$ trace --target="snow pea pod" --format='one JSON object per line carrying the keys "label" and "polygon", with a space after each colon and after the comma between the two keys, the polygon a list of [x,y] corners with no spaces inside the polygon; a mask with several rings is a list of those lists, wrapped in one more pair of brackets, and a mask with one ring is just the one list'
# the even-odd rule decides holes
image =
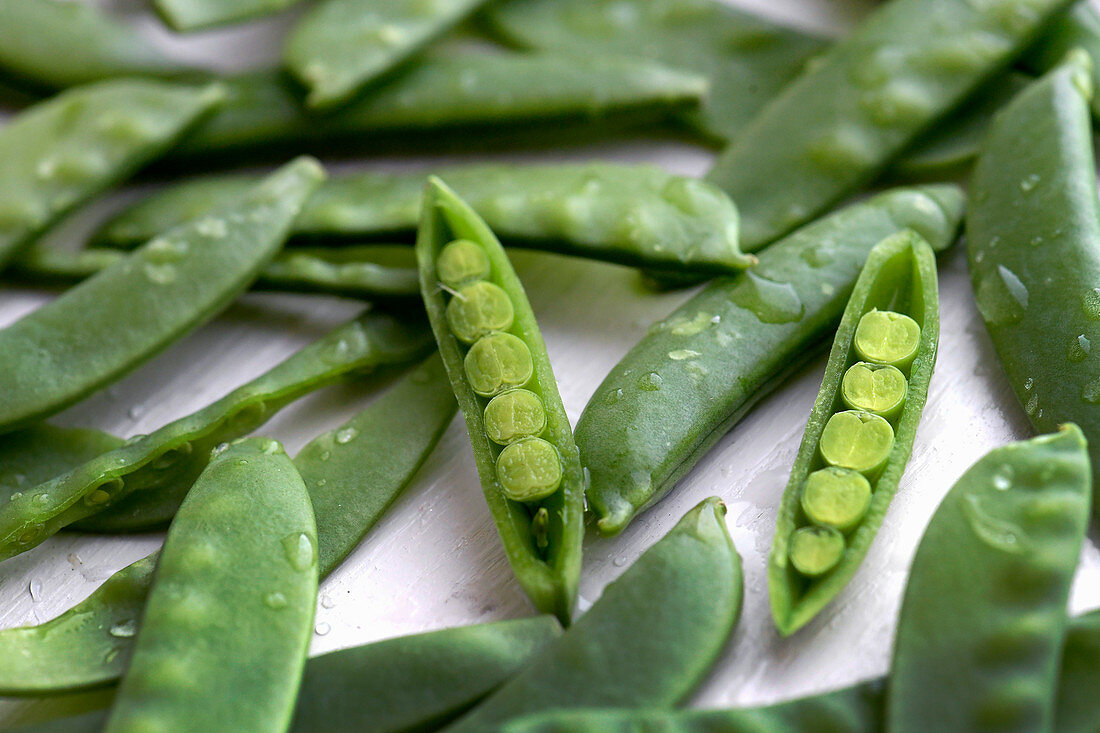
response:
{"label": "snow pea pod", "polygon": [[189,331],[216,315],[251,284],[263,266],[277,254],[301,205],[325,176],[317,161],[301,158],[271,175],[240,202],[173,229],[156,238],[142,248],[0,331],[0,430],[10,430],[59,411],[132,370]]}
{"label": "snow pea pod", "polygon": [[[768,568],[768,584],[773,618],[781,634],[788,635],[805,625],[848,583],[861,564],[883,520],[908,461],[935,364],[939,333],[939,304],[935,256],[928,244],[912,231],[902,231],[872,248],[837,329],[820,391],[814,405],[780,506]],[[906,352],[907,356],[898,363],[888,354]]]}
{"label": "snow pea pod", "polygon": [[261,16],[272,14],[297,4],[301,0],[154,0],[153,5],[160,17],[176,31],[186,32],[209,28],[215,26],[240,22]]}
{"label": "snow pea pod", "polygon": [[591,480],[586,497],[605,535],[621,531],[638,512],[659,500],[754,404],[815,353],[815,347],[832,334],[870,249],[885,237],[911,227],[939,251],[954,241],[964,205],[963,192],[952,185],[891,190],[843,209],[805,227],[760,253],[760,264],[737,277],[716,279],[672,314],[654,325],[604,379],[577,422],[576,439]]}
{"label": "snow pea pod", "polygon": [[1090,347],[1100,341],[1100,225],[1091,125],[1088,104],[1091,94],[1091,65],[1087,54],[1077,52],[1022,93],[999,115],[984,146],[973,175],[974,198],[967,216],[967,254],[975,297],[998,356],[1017,397],[1036,431],[1049,432],[1065,421],[1077,423],[1090,440],[1090,456],[1100,466],[1100,364]]}
{"label": "snow pea pod", "polygon": [[[521,246],[662,270],[682,270],[720,274],[744,267],[753,260],[737,250],[738,218],[736,207],[723,192],[696,179],[674,175],[650,165],[626,165],[600,162],[526,165],[470,165],[440,168],[434,172],[449,183],[510,246]],[[425,174],[367,172],[331,178],[306,205],[295,224],[294,235],[311,240],[404,236],[416,230]],[[148,239],[147,235],[200,214],[215,202],[238,196],[255,179],[243,175],[195,179],[167,189],[135,204],[104,224],[94,237],[97,244],[125,246]]]}
{"label": "snow pea pod", "polygon": [[447,731],[493,731],[508,719],[545,710],[603,705],[629,707],[673,707],[695,687],[718,657],[739,617],[743,592],[740,560],[725,525],[725,506],[716,498],[709,498],[687,513],[665,537],[654,544],[622,576],[605,588],[602,596],[560,639],[553,642],[521,672]]}
{"label": "snow pea pod", "polygon": [[892,731],[994,731],[1053,730],[1061,651],[1066,636],[1069,591],[1087,529],[1091,491],[1091,472],[1085,438],[1077,427],[1068,423],[1057,433],[995,449],[970,468],[948,493],[925,531],[913,561],[900,612],[887,699],[887,728]]}
{"label": "snow pea pod", "polygon": [[[318,563],[322,579],[332,572],[407,486],[453,417],[456,408],[450,384],[437,357],[433,357],[349,422],[306,445],[294,461],[309,491],[318,525]],[[0,671],[0,694],[19,696],[56,694],[113,683],[126,667],[138,622],[154,572],[155,556],[150,556],[115,574],[80,604],[55,619],[38,626],[0,631],[0,656],[6,660]]]}
{"label": "snow pea pod", "polygon": [[457,25],[477,9],[486,0],[436,0],[426,3],[421,0],[324,0],[309,12],[292,31],[284,47],[283,60],[285,67],[307,89],[306,104],[314,109],[327,109],[346,103],[365,87],[409,60],[433,40]]}
{"label": "snow pea pod", "polygon": [[214,457],[190,491],[168,533],[145,608],[130,663],[111,708],[105,731],[115,733],[130,731],[285,730],[291,719],[311,636],[318,584],[316,525],[306,486],[293,464],[276,440],[252,438],[233,444]]}
{"label": "snow pea pod", "polygon": [[434,176],[426,185],[416,248],[422,293],[431,326],[466,423],[484,494],[515,576],[536,607],[568,623],[575,603],[581,563],[585,480],[575,442],[540,331],[523,288],[497,238],[471,208]]}
{"label": "snow pea pod", "polygon": [[1070,0],[976,3],[965,0],[895,0],[875,10],[858,28],[823,54],[819,62],[800,75],[748,125],[718,160],[706,179],[727,191],[737,203],[742,215],[742,245],[751,252],[811,220],[880,175],[920,134],[925,133],[1027,48],[1050,18],[1070,4]]}
{"label": "snow pea pod", "polygon": [[5,161],[0,178],[0,267],[66,213],[105,190],[121,182],[149,162],[165,154],[187,131],[215,109],[224,96],[220,86],[193,88],[152,81],[119,80],[105,82],[68,91],[24,111],[0,127],[0,160]]}

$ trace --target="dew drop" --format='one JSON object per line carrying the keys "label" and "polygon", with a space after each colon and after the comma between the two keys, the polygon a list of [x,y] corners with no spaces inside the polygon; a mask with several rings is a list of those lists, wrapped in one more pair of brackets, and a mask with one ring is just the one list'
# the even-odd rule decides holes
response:
{"label": "dew drop", "polygon": [[158,265],[146,262],[143,266],[143,271],[147,279],[156,284],[164,285],[172,283],[176,278],[178,274],[176,266],[169,264]]}
{"label": "dew drop", "polygon": [[198,222],[195,229],[197,233],[205,237],[213,239],[221,239],[226,237],[228,233],[226,222],[224,220],[215,218],[205,218]]}
{"label": "dew drop", "polygon": [[325,636],[331,632],[331,625],[328,623],[323,621],[316,624],[315,629],[315,633],[319,636]]}
{"label": "dew drop", "polygon": [[617,388],[606,391],[604,398],[604,403],[608,405],[612,405],[617,403],[623,397],[624,393],[623,389]]}
{"label": "dew drop", "polygon": [[791,283],[778,283],[767,279],[751,271],[747,271],[743,275],[740,283],[734,290],[731,297],[734,303],[750,311],[762,322],[773,324],[789,323],[798,321],[804,313],[804,306]]}
{"label": "dew drop", "polygon": [[137,619],[129,619],[117,623],[112,626],[109,631],[110,635],[117,638],[130,638],[135,636],[137,631]]}
{"label": "dew drop", "polygon": [[1025,552],[1028,544],[1020,529],[1015,523],[993,516],[982,505],[981,497],[975,494],[967,494],[965,498],[963,507],[964,513],[971,528],[980,540],[994,549],[1015,554]]}
{"label": "dew drop", "polygon": [[337,431],[335,435],[335,442],[339,444],[347,444],[356,438],[359,434],[358,428],[350,427],[345,427]]}
{"label": "dew drop", "polygon": [[992,478],[993,487],[998,490],[1003,491],[1011,488],[1014,475],[1014,470],[1011,465],[1005,464],[996,471]]}
{"label": "dew drop", "polygon": [[1083,400],[1090,405],[1100,405],[1100,376],[1089,381],[1083,386],[1081,395]]}
{"label": "dew drop", "polygon": [[42,601],[43,586],[40,579],[32,579],[28,585],[28,591],[32,601],[36,603]]}
{"label": "dew drop", "polygon": [[316,562],[316,549],[312,538],[304,533],[294,533],[284,538],[282,542],[286,558],[294,569],[303,572],[313,567]]}
{"label": "dew drop", "polygon": [[137,420],[143,416],[146,412],[146,405],[139,403],[132,406],[128,409],[127,414],[130,420]]}
{"label": "dew drop", "polygon": [[331,609],[335,607],[336,603],[330,595],[326,594],[321,596],[320,600],[320,604],[323,608],[327,609]]}
{"label": "dew drop", "polygon": [[1041,181],[1041,176],[1033,173],[1028,175],[1021,180],[1019,184],[1020,191],[1029,192],[1035,189]]}
{"label": "dew drop", "polygon": [[675,361],[680,361],[699,358],[698,357],[702,355],[697,351],[685,349],[681,349],[672,351],[667,354],[669,358]]}
{"label": "dew drop", "polygon": [[1091,342],[1083,333],[1070,341],[1068,353],[1068,358],[1071,362],[1078,363],[1085,360],[1090,352],[1091,348]]}
{"label": "dew drop", "polygon": [[656,372],[651,372],[640,378],[638,385],[639,389],[646,391],[657,391],[660,389],[664,379]]}
{"label": "dew drop", "polygon": [[993,325],[1006,325],[1018,322],[1023,316],[1028,304],[1029,298],[1027,288],[1014,272],[1000,264],[995,270],[986,273],[979,279],[976,295],[977,304],[985,320]]}
{"label": "dew drop", "polygon": [[47,506],[49,505],[51,500],[48,492],[42,492],[35,495],[32,499],[33,504],[40,507]]}
{"label": "dew drop", "polygon": [[288,606],[288,602],[284,594],[276,591],[267,594],[264,599],[265,605],[274,610],[280,610]]}
{"label": "dew drop", "polygon": [[1092,320],[1100,320],[1100,288],[1093,288],[1085,293],[1082,303],[1082,307],[1083,311],[1088,318]]}

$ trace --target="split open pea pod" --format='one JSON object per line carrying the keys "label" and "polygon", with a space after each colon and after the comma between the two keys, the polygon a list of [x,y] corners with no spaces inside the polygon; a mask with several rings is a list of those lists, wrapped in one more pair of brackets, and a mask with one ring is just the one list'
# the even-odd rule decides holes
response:
{"label": "split open pea pod", "polygon": [[909,458],[936,357],[939,329],[937,274],[933,250],[922,237],[909,229],[882,240],[872,251],[852,293],[835,338],[821,388],[806,429],[781,505],[768,569],[769,591],[774,620],[781,633],[788,635],[807,623],[845,586],[860,565],[882,521]]}
{"label": "split open pea pod", "polygon": [[443,361],[466,421],[482,487],[516,577],[540,611],[556,614],[565,623],[570,619],[580,571],[584,478],[579,456],[539,329],[523,288],[497,238],[479,216],[436,177],[426,185],[416,248],[422,294]]}

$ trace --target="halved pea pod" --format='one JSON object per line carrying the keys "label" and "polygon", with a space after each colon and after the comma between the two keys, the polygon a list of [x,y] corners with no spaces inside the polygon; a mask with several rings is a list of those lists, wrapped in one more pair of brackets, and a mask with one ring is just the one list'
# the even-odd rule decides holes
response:
{"label": "halved pea pod", "polygon": [[[928,243],[910,229],[884,239],[871,252],[849,300],[836,334],[821,388],[809,420],[780,508],[768,569],[769,592],[773,617],[780,632],[788,635],[807,623],[846,585],[860,565],[884,517],[909,458],[936,359],[939,332],[938,291],[935,255]],[[858,394],[854,405],[847,384],[858,371],[890,373],[891,381],[883,386],[872,381]],[[876,414],[872,402],[884,392],[897,395],[896,375],[903,377],[901,388],[902,408]]]}
{"label": "halved pea pod", "polygon": [[434,176],[426,186],[416,247],[423,296],[434,333],[468,429],[482,487],[516,577],[539,610],[554,614],[567,623],[573,611],[580,571],[585,481],[579,455],[538,326],[523,288],[497,238],[477,214]]}

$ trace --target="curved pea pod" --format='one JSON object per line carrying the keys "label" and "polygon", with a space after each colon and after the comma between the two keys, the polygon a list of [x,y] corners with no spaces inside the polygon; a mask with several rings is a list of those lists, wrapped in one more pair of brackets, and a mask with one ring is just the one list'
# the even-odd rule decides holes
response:
{"label": "curved pea pod", "polygon": [[936,186],[889,191],[841,210],[807,226],[761,253],[759,265],[736,277],[717,279],[663,320],[651,326],[646,336],[614,367],[595,392],[577,424],[576,439],[591,480],[586,497],[604,535],[621,531],[638,512],[658,501],[754,404],[815,353],[816,347],[831,336],[871,248],[882,239],[910,227],[939,251],[954,241],[965,198],[956,186]]}
{"label": "curved pea pod", "polygon": [[541,334],[523,288],[498,240],[478,215],[439,180],[433,177],[426,186],[416,250],[424,301],[437,343],[466,423],[483,491],[515,576],[537,608],[567,622],[572,614],[580,573],[585,481],[577,450]]}
{"label": "curved pea pod", "polygon": [[727,191],[736,202],[742,214],[742,246],[751,252],[818,216],[876,178],[920,135],[934,126],[989,79],[1003,69],[1035,39],[1047,20],[1069,5],[1069,0],[1040,0],[1020,7],[1018,3],[975,3],[964,0],[895,0],[876,9],[856,30],[832,47],[754,118],[718,160],[706,179]]}
{"label": "curved pea pod", "polygon": [[68,91],[21,112],[0,128],[0,160],[5,161],[0,177],[0,266],[69,211],[127,178],[151,161],[160,157],[186,133],[219,105],[225,94],[219,85],[195,88],[152,81],[124,80],[104,82]]}
{"label": "curved pea pod", "polygon": [[55,0],[28,2],[24,0],[0,0],[0,67],[5,75],[40,88],[59,89],[117,77],[174,77],[193,72],[188,66],[166,57],[139,31],[115,20],[93,4]]}
{"label": "curved pea pod", "polygon": [[740,613],[743,589],[740,560],[725,525],[725,507],[718,498],[709,498],[687,513],[666,536],[647,550],[622,576],[606,587],[600,599],[558,640],[550,644],[528,667],[446,731],[474,731],[495,730],[506,721],[527,714],[563,708],[583,708],[595,705],[670,708],[682,700],[704,677],[724,647]]}
{"label": "curved pea pod", "polygon": [[170,529],[160,557],[130,662],[114,701],[105,731],[190,730],[285,730],[291,719],[311,635],[318,582],[316,526],[308,493],[296,468],[277,442],[254,437],[235,444],[213,458],[188,495]]}
{"label": "curved pea pod", "polygon": [[297,4],[301,0],[154,0],[153,6],[162,19],[176,31],[189,32],[226,24],[237,23],[254,18],[275,13]]}
{"label": "curved pea pod", "polygon": [[1067,629],[1066,605],[1088,522],[1091,474],[1085,440],[1077,426],[1065,425],[1060,432],[995,449],[969,469],[948,493],[926,530],[913,560],[899,618],[887,704],[887,729],[894,731],[965,731],[1052,730],[1061,652]]}
{"label": "curved pea pod", "polygon": [[808,422],[779,510],[768,568],[768,584],[773,618],[781,634],[789,635],[810,621],[850,580],[860,566],[884,518],[908,461],[936,360],[939,331],[939,303],[935,255],[926,242],[910,230],[890,236],[871,250],[837,328],[823,382]]}
{"label": "curved pea pod", "polygon": [[172,229],[120,261],[7,327],[0,334],[0,430],[10,430],[54,413],[122,376],[222,310],[252,283],[262,267],[278,253],[302,204],[323,179],[323,171],[313,159],[298,159],[270,176],[237,205]]}
{"label": "curved pea pod", "polygon": [[[1041,37],[1020,60],[1023,67],[1034,73],[1043,74],[1060,65],[1069,52],[1077,48],[1083,49],[1091,57],[1093,66],[1092,73],[1094,88],[1096,84],[1096,68],[1100,63],[1100,14],[1090,2],[1077,2],[1066,12],[1058,15],[1048,24]],[[1100,104],[1094,95],[1091,100],[1093,119],[1100,118]]]}
{"label": "curved pea pod", "polygon": [[1100,363],[1090,350],[1100,337],[1100,219],[1089,109],[1091,64],[1084,53],[1074,53],[1065,62],[1019,95],[996,119],[973,174],[974,199],[967,216],[967,254],[976,301],[1003,368],[1033,427],[1047,433],[1066,421],[1077,423],[1090,440],[1090,456],[1100,462]]}
{"label": "curved pea pod", "polygon": [[[736,207],[723,192],[696,179],[674,175],[654,166],[598,163],[521,165],[470,165],[438,169],[436,173],[457,191],[510,246],[520,246],[657,269],[725,274],[750,264],[754,259],[741,254],[737,246],[738,218]],[[403,235],[416,229],[425,175],[421,173],[365,173],[334,177],[308,203],[295,224],[295,235],[309,239],[331,240]],[[124,247],[200,213],[217,201],[240,195],[252,178],[240,176],[196,179],[168,189],[140,202],[106,222],[94,238],[101,244]]]}

